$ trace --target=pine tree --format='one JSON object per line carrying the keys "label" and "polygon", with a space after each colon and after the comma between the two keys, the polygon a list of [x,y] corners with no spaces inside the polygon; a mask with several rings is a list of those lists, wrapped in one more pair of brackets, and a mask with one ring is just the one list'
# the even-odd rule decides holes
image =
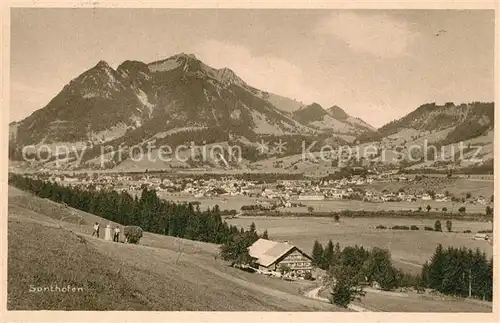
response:
{"label": "pine tree", "polygon": [[329,268],[332,264],[333,259],[334,255],[334,246],[332,241],[330,239],[326,247],[323,252],[322,261],[321,265],[325,270]]}
{"label": "pine tree", "polygon": [[317,267],[321,268],[323,255],[323,246],[316,240],[314,243],[313,247],[312,256],[312,262],[313,266],[317,266]]}
{"label": "pine tree", "polygon": [[396,287],[398,283],[397,278],[397,271],[392,264],[391,260],[391,256],[389,251],[385,249],[373,248],[368,258],[364,262],[362,271],[365,276],[369,282],[375,281],[379,283],[381,288],[384,290],[390,290]]}
{"label": "pine tree", "polygon": [[428,286],[434,289],[441,290],[442,283],[444,278],[445,266],[446,261],[445,256],[442,245],[439,244],[436,249],[431,259],[428,269]]}
{"label": "pine tree", "polygon": [[336,271],[336,275],[334,285],[330,297],[330,302],[338,306],[346,308],[353,300],[358,300],[366,294],[361,287],[359,287],[355,278],[356,274],[351,267],[339,266]]}
{"label": "pine tree", "polygon": [[268,232],[267,229],[263,232],[262,237],[264,239],[269,240]]}

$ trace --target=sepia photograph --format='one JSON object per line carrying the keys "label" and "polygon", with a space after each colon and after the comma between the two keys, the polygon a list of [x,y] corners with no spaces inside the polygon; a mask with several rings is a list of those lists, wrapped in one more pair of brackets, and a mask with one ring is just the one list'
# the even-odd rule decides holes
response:
{"label": "sepia photograph", "polygon": [[494,180],[495,9],[205,8],[91,7],[9,7],[9,98],[7,102],[8,146],[5,231],[6,309],[10,311],[115,311],[292,312],[493,313]]}

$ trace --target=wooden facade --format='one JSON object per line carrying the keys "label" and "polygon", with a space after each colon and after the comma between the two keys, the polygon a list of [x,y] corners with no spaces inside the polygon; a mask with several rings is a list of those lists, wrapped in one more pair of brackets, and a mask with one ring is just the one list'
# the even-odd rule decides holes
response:
{"label": "wooden facade", "polygon": [[295,273],[295,276],[303,276],[307,273],[311,273],[312,269],[312,262],[311,258],[297,248],[297,247],[293,247],[293,248],[282,256],[276,259],[277,260],[267,267],[261,265],[257,263],[258,269],[265,271],[279,271],[281,266],[286,266],[290,268],[291,272]]}

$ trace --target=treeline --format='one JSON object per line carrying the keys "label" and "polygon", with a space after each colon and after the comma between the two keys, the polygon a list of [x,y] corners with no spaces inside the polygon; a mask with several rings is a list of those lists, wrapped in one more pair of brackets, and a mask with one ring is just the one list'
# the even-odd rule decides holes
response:
{"label": "treeline", "polygon": [[126,192],[119,193],[113,190],[97,190],[84,187],[67,187],[52,183],[33,179],[15,174],[9,174],[9,184],[34,194],[42,198],[47,198],[55,202],[64,203],[74,208],[97,215],[105,219],[125,225],[132,225],[141,227],[144,231],[206,242],[221,244],[230,240],[235,236],[245,232],[243,229],[239,230],[236,226],[229,225],[221,219],[221,211],[217,205],[210,209],[203,211],[189,203],[176,204],[172,202],[159,199],[155,191],[145,188],[140,197],[133,197]]}
{"label": "treeline", "polygon": [[478,249],[475,251],[466,247],[460,248],[450,247],[445,249],[439,244],[430,260],[431,261],[425,263],[422,269],[422,279],[425,286],[436,290],[444,294],[459,296],[464,297],[470,296],[490,301],[492,301],[493,293],[493,259],[487,259],[486,254]]}
{"label": "treeline", "polygon": [[313,265],[327,271],[333,283],[331,298],[332,303],[341,306],[347,306],[351,301],[364,295],[363,286],[375,283],[379,285],[382,290],[390,290],[400,287],[413,287],[419,292],[426,288],[430,288],[447,295],[463,297],[473,297],[491,301],[493,293],[493,259],[488,260],[484,252],[476,251],[466,248],[457,248],[451,247],[445,250],[440,244],[429,261],[425,263],[419,275],[412,275],[394,267],[389,250],[377,248],[369,250],[357,245],[341,248],[338,242],[334,245],[331,239],[325,247],[315,240],[312,253]]}
{"label": "treeline", "polygon": [[257,211],[250,211],[246,210],[245,212],[254,216],[258,216],[260,215],[281,217],[285,216],[292,217],[304,217],[308,216],[321,217],[345,217],[349,218],[380,217],[394,217],[396,218],[407,217],[419,219],[421,218],[430,219],[458,219],[462,220],[487,222],[493,220],[493,209],[491,212],[479,213],[455,213],[439,211],[423,211],[423,209],[419,209],[415,210],[379,210],[375,211],[359,210],[346,210],[326,212],[320,212],[318,211],[313,213],[297,212],[285,212],[276,210],[260,213]]}
{"label": "treeline", "polygon": [[347,278],[342,276],[349,276],[349,280],[357,285],[365,285],[377,282],[383,290],[391,290],[398,287],[418,286],[420,288],[424,285],[420,277],[405,273],[399,269],[395,268],[392,263],[390,252],[384,249],[376,248],[369,250],[357,245],[341,248],[338,242],[334,245],[331,239],[325,247],[317,241],[315,241],[312,253],[312,263],[319,268],[326,270],[333,279],[337,281]]}

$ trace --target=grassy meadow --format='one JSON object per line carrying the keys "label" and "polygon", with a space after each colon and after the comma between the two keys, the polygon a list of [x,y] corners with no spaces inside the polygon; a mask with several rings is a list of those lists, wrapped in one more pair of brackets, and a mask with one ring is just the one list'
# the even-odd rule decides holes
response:
{"label": "grassy meadow", "polygon": [[[368,248],[378,247],[390,250],[395,265],[409,272],[420,272],[421,265],[430,258],[437,245],[441,244],[445,247],[450,246],[478,248],[491,257],[492,253],[492,246],[486,241],[477,241],[472,239],[478,230],[492,230],[492,223],[452,220],[452,232],[442,232],[424,231],[424,226],[434,226],[435,219],[387,218],[341,218],[339,223],[335,223],[334,218],[304,217],[260,217],[241,217],[227,220],[228,223],[242,227],[248,228],[253,221],[260,231],[267,229],[271,239],[280,240],[286,240],[307,252],[311,252],[315,239],[324,244],[326,244],[330,238],[334,243],[338,241],[341,246],[345,246],[358,244]],[[390,227],[396,225],[419,226],[419,231],[408,231],[384,229],[375,229],[379,225]],[[446,231],[445,222],[441,220],[443,230]],[[473,233],[461,233],[466,230],[471,230]]]}

